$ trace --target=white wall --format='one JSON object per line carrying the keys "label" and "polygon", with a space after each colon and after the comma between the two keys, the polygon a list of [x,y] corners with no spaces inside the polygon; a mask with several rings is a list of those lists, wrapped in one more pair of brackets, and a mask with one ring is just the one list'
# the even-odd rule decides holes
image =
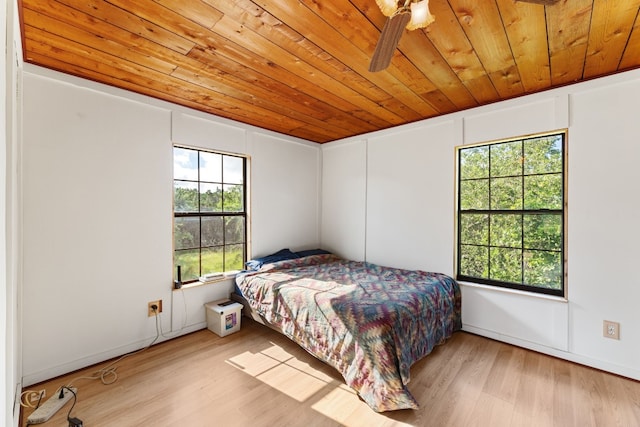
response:
{"label": "white wall", "polygon": [[0,32],[0,45],[5,47],[5,55],[0,55],[0,99],[6,100],[0,107],[0,194],[0,224],[4,224],[0,230],[0,293],[0,307],[5,308],[2,312],[3,320],[0,324],[0,403],[0,424],[8,426],[19,426],[19,394],[21,390],[21,363],[20,326],[18,305],[19,295],[18,289],[19,275],[19,241],[18,190],[19,186],[17,177],[18,165],[19,112],[20,107],[18,89],[20,85],[19,72],[22,62],[20,57],[21,45],[16,0],[7,1],[0,0],[0,27],[6,30]]}
{"label": "white wall", "polygon": [[348,259],[361,261],[365,259],[366,213],[366,141],[356,140],[348,143],[331,143],[323,145],[322,154],[323,159],[322,178],[322,189],[321,243],[322,247]]}
{"label": "white wall", "polygon": [[24,72],[23,199],[24,278],[23,283],[23,381],[27,385],[145,346],[155,335],[155,319],[147,317],[147,302],[163,299],[162,327],[169,337],[206,327],[203,303],[228,296],[233,285],[231,281],[172,291],[172,143],[177,143],[250,155],[252,243],[254,254],[261,255],[287,244],[295,249],[318,246],[320,150],[317,145],[215,117],[26,64]]}
{"label": "white wall", "polygon": [[[639,186],[640,180],[640,124],[638,113],[640,109],[640,73],[635,72],[627,80],[611,79],[612,84],[605,86],[591,85],[571,96],[571,117],[569,175],[569,287],[571,340],[570,347],[572,352],[587,357],[606,361],[616,367],[632,367],[636,378],[640,378],[640,283],[637,268],[640,257],[640,226],[639,220],[640,198]],[[621,322],[621,341],[604,340],[598,337],[604,319]]]}
{"label": "white wall", "polygon": [[[542,296],[463,283],[463,326],[465,330],[634,378],[640,380],[640,340],[639,317],[640,285],[633,271],[640,253],[637,243],[640,233],[637,217],[640,206],[638,194],[640,147],[638,140],[640,133],[640,70],[583,83],[336,142],[323,146],[323,201],[344,199],[351,190],[360,193],[348,195],[356,200],[366,200],[366,208],[357,214],[366,218],[366,232],[348,230],[349,213],[344,220],[340,208],[323,209],[321,241],[338,252],[345,247],[351,253],[364,252],[368,261],[392,266],[432,270],[452,274],[454,267],[455,146],[568,128],[568,299]],[[621,322],[621,340],[602,338],[602,323],[604,319]],[[366,183],[347,190],[340,184],[353,178]],[[349,171],[340,165],[342,153],[357,167]],[[325,223],[344,231],[339,237],[323,227]],[[353,151],[353,144],[366,148],[366,153]]]}
{"label": "white wall", "polygon": [[441,161],[450,155],[449,146],[437,142],[454,140],[455,124],[451,119],[433,121],[416,126],[403,128],[394,133],[372,136],[368,143],[366,255],[369,262],[403,268],[453,273],[451,262],[453,252],[451,206],[451,189],[454,161]]}
{"label": "white wall", "polygon": [[[0,215],[0,271],[6,272],[10,257],[7,251],[7,240],[8,220],[7,211],[10,205],[7,201],[7,171],[10,157],[7,155],[10,138],[7,128],[7,116],[6,103],[1,103],[0,109]],[[3,402],[0,412],[0,419],[7,425],[14,425],[11,416],[13,407],[9,403],[12,385],[11,377],[12,367],[7,357],[11,347],[7,345],[7,336],[11,333],[12,323],[5,317],[0,328],[0,369],[2,369],[0,376],[0,402]],[[4,55],[0,55],[0,99],[7,99],[7,88],[9,80],[7,76],[7,61],[12,59],[6,57],[7,50]],[[0,305],[6,312],[10,306],[8,299],[8,277],[3,273],[0,277]],[[6,1],[2,0],[0,4],[0,20],[2,28],[6,27],[8,18]],[[0,31],[0,46],[6,47],[8,42],[5,31]]]}
{"label": "white wall", "polygon": [[286,138],[263,134],[255,133],[250,141],[252,157],[251,209],[254,213],[252,217],[252,250],[255,255],[265,255],[283,248],[289,248],[293,250],[316,248],[319,244],[319,236],[321,153],[317,144],[302,144]]}

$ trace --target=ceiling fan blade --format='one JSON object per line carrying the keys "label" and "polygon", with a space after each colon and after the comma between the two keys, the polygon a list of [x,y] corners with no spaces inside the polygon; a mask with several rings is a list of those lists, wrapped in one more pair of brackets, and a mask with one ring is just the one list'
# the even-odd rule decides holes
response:
{"label": "ceiling fan blade", "polygon": [[403,32],[411,17],[410,11],[403,11],[392,16],[386,21],[377,44],[369,66],[369,72],[376,72],[386,69],[389,65]]}

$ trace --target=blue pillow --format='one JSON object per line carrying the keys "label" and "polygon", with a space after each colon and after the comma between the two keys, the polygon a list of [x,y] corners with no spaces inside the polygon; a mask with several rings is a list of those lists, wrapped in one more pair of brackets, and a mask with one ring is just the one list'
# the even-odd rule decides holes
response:
{"label": "blue pillow", "polygon": [[295,253],[287,249],[283,249],[275,253],[262,257],[253,259],[245,263],[246,269],[256,270],[261,269],[262,265],[285,260],[298,258],[299,256]]}
{"label": "blue pillow", "polygon": [[309,250],[306,250],[298,252],[296,252],[296,255],[300,258],[315,255],[330,254],[331,252],[321,249],[313,249]]}

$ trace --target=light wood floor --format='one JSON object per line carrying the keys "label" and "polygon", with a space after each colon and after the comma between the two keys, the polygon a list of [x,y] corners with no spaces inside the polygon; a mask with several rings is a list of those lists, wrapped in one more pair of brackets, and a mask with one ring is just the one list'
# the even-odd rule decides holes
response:
{"label": "light wood floor", "polygon": [[[107,426],[249,426],[253,427],[310,426],[563,426],[640,426],[640,383],[463,332],[456,333],[447,343],[436,348],[432,354],[412,367],[410,389],[420,404],[420,409],[379,414],[374,412],[346,387],[336,371],[313,358],[292,342],[268,328],[243,317],[242,330],[223,338],[204,330],[157,345],[117,363],[118,380],[109,386],[95,380],[77,380],[78,401],[71,415],[81,419],[86,427]],[[72,378],[95,371],[104,364],[28,388],[35,390],[46,389],[48,396]],[[66,426],[68,404],[43,426]],[[25,408],[23,422],[33,409]]]}

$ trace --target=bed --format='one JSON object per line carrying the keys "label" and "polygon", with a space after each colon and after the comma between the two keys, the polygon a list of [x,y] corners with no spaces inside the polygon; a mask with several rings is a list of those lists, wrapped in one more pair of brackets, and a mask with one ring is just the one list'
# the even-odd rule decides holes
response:
{"label": "bed", "polygon": [[369,263],[347,260],[322,250],[292,252],[287,249],[267,257],[248,262],[249,269],[236,276],[236,289],[234,298],[240,300],[253,318],[279,331],[297,343],[312,355],[337,369],[351,388],[376,412],[406,409],[418,409],[418,404],[407,388],[410,378],[410,367],[417,361],[429,354],[435,346],[444,343],[453,333],[461,328],[461,301],[459,285],[450,277],[439,273],[385,267]]}

